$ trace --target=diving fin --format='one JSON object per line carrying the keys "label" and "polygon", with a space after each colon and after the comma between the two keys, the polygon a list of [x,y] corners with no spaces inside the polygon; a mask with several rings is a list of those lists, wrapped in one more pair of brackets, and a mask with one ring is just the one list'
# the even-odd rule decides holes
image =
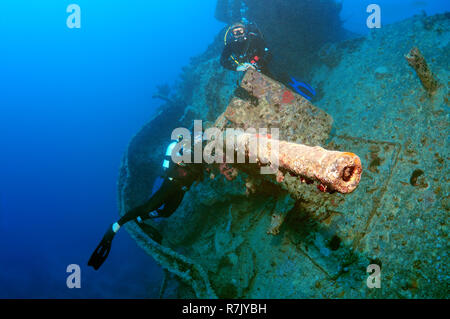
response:
{"label": "diving fin", "polygon": [[293,82],[288,84],[299,94],[305,98],[309,100],[311,100],[315,95],[316,97],[316,92],[311,86],[304,82],[297,81],[295,78],[291,77],[291,81]]}
{"label": "diving fin", "polygon": [[115,235],[115,233],[113,230],[113,226],[111,225],[108,230],[105,234],[100,243],[95,250],[91,256],[88,262],[88,266],[92,266],[95,270],[98,270],[105,261],[107,258],[111,249],[111,247],[112,241]]}

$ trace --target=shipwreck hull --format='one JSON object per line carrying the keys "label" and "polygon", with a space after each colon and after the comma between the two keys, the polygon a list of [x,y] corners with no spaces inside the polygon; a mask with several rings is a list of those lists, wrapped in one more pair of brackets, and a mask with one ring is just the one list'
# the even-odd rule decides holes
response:
{"label": "shipwreck hull", "polygon": [[[348,195],[319,192],[314,184],[299,183],[298,177],[286,174],[283,181],[255,178],[254,172],[241,170],[233,181],[220,174],[191,188],[176,213],[168,219],[152,223],[164,236],[163,246],[156,244],[133,222],[126,228],[139,245],[173,275],[167,283],[173,293],[163,293],[162,297],[281,298],[448,298],[448,214],[450,207],[448,153],[448,43],[439,39],[448,38],[450,28],[448,15],[431,17],[417,17],[376,31],[368,38],[342,43],[321,55],[324,64],[315,70],[312,85],[322,92],[316,107],[291,92],[286,94],[287,88],[279,83],[268,81],[261,92],[240,81],[247,94],[233,96],[237,76],[218,71],[218,57],[192,65],[186,79],[195,79],[202,90],[187,90],[193,105],[185,113],[194,114],[196,119],[206,119],[205,106],[214,105],[207,119],[220,127],[264,126],[269,122],[289,123],[280,132],[283,140],[357,154],[361,160],[364,173],[356,190]],[[154,136],[161,122],[155,121],[136,134],[124,159],[119,180],[119,209],[121,214],[150,197],[153,173],[151,163],[159,163],[170,134],[155,141]],[[430,63],[429,67],[442,85],[431,99],[403,56],[413,45],[418,47]],[[382,273],[382,289],[368,289],[367,284],[367,267],[371,264],[380,265]],[[260,117],[259,110],[265,110],[267,118]],[[187,128],[189,123],[176,123]],[[333,131],[331,114],[335,122]]]}
{"label": "shipwreck hull", "polygon": [[[275,260],[285,258],[285,250],[291,250],[291,257],[299,263],[300,274],[312,271],[310,262],[303,265],[308,254],[290,241],[289,237],[299,235],[295,230],[282,232],[279,238],[273,238],[271,234],[279,234],[283,221],[290,218],[288,213],[295,215],[309,206],[301,203],[312,198],[324,208],[324,197],[333,196],[320,193],[315,186],[287,174],[283,181],[277,180],[276,175],[266,177],[260,174],[257,165],[241,164],[236,166],[238,170],[238,177],[231,182],[220,174],[192,188],[175,214],[169,218],[153,225],[161,232],[165,239],[162,246],[149,239],[136,224],[128,225],[129,231],[139,244],[159,262],[161,266],[187,285],[196,297],[220,297],[235,298],[270,297],[267,293],[271,284],[263,281],[254,287],[259,276],[272,267],[275,272],[278,264]],[[281,150],[289,150],[293,147],[303,147],[297,143],[312,145],[323,145],[328,138],[332,123],[332,117],[283,85],[259,73],[250,70],[241,81],[241,88],[247,92],[244,97],[234,97],[215,125],[220,128],[276,128],[280,129]],[[126,198],[127,189],[132,186],[133,178],[129,179],[127,157],[125,155],[120,183],[121,213],[130,207]],[[342,233],[326,230],[326,237],[345,237]],[[319,150],[305,146],[300,151]],[[147,141],[147,148],[153,147],[151,141]],[[338,201],[345,202],[345,197],[341,196]],[[273,251],[274,245],[278,246],[277,253]],[[329,278],[333,275],[325,272]],[[132,167],[136,172],[138,167]]]}

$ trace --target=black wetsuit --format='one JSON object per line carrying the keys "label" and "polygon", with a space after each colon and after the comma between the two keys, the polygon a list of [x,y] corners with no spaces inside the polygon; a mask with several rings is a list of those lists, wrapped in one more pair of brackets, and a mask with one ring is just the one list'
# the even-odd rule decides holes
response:
{"label": "black wetsuit", "polygon": [[235,39],[231,34],[231,39],[229,39],[222,53],[220,63],[225,68],[235,71],[239,64],[248,63],[253,64],[257,69],[263,73],[268,73],[268,69],[267,66],[271,58],[271,54],[269,50],[266,46],[265,42],[256,26],[254,24],[250,24],[245,28],[247,28],[245,37],[241,39]]}
{"label": "black wetsuit", "polygon": [[[95,250],[88,261],[88,265],[98,270],[107,258],[111,249],[111,245],[117,231],[125,224],[139,218],[143,221],[149,218],[168,217],[174,213],[182,201],[185,193],[192,184],[203,177],[203,164],[190,164],[186,166],[181,166],[171,162],[165,174],[164,180],[158,191],[156,191],[146,203],[131,210],[121,217],[118,222],[109,226],[100,243]],[[153,227],[142,222],[137,224],[157,243],[161,243],[162,237],[160,233]],[[149,214],[157,210],[157,214]],[[165,207],[160,209],[163,205]]]}
{"label": "black wetsuit", "polygon": [[[181,203],[184,197],[185,193],[195,181],[203,177],[202,164],[189,164],[184,167],[171,163],[165,174],[163,182],[161,186],[151,197],[148,201],[126,213],[118,222],[120,226],[139,217],[143,220],[151,218],[165,217],[166,218],[173,214]],[[157,211],[158,215],[149,215],[153,211]],[[160,209],[163,205],[165,206],[161,209]]]}

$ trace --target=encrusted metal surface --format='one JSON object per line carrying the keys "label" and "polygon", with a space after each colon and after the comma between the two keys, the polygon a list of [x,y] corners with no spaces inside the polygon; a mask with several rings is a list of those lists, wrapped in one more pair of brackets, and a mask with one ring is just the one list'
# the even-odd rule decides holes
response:
{"label": "encrusted metal surface", "polygon": [[216,122],[216,126],[222,127],[225,124],[227,127],[249,129],[247,128],[278,128],[280,131],[280,140],[283,140],[312,146],[321,145],[325,142],[328,137],[332,127],[333,120],[331,116],[322,110],[314,106],[310,102],[288,88],[284,85],[254,70],[248,70],[241,83],[241,88],[247,92],[247,96],[243,98],[237,97],[232,99],[223,116],[230,122],[224,123],[223,117]]}

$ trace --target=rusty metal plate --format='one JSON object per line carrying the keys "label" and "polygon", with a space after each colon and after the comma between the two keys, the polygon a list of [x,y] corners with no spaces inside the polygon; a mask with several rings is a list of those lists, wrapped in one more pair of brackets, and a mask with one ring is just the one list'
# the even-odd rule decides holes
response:
{"label": "rusty metal plate", "polygon": [[229,123],[225,127],[246,129],[249,128],[280,128],[280,140],[314,146],[323,144],[327,139],[331,130],[333,121],[332,117],[324,111],[316,107],[307,100],[284,85],[254,70],[248,70],[241,83],[242,92],[244,92],[243,96],[233,98],[226,110],[224,114]]}

